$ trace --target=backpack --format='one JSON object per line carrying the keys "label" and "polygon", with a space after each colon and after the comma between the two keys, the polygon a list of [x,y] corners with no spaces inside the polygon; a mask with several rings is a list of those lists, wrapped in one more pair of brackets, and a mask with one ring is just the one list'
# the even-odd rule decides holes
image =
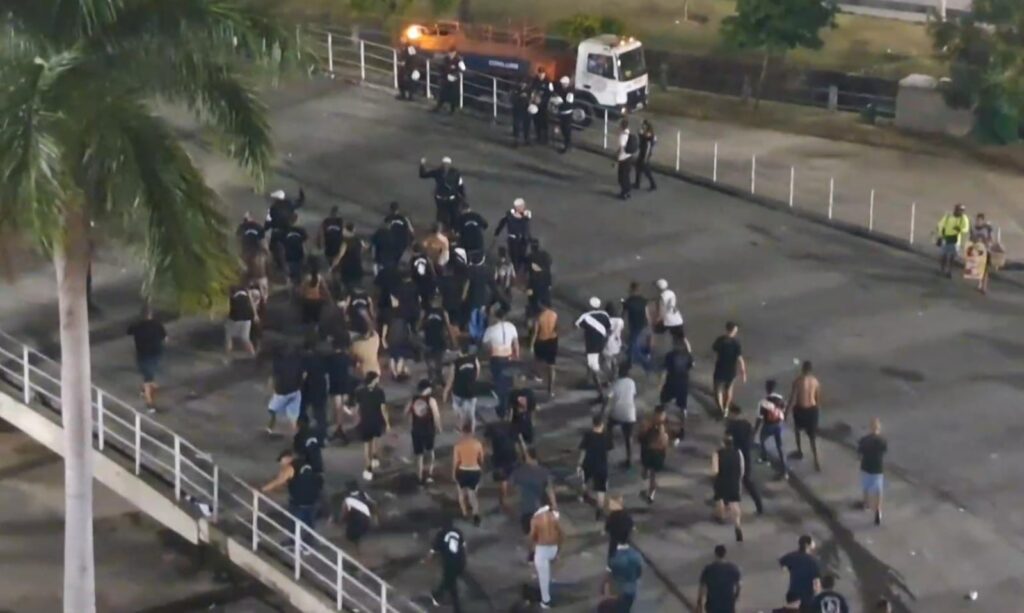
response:
{"label": "backpack", "polygon": [[632,133],[628,135],[627,142],[625,148],[625,152],[632,155],[638,152],[639,148],[639,139],[637,135]]}

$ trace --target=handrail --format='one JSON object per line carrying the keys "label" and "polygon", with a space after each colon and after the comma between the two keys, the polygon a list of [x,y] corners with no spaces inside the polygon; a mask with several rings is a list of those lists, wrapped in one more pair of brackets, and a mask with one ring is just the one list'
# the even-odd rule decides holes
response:
{"label": "handrail", "polygon": [[[329,596],[337,611],[349,609],[369,613],[393,613],[422,612],[422,608],[397,594],[392,586],[328,539],[306,526],[286,509],[234,474],[220,469],[209,452],[205,452],[172,430],[94,384],[89,398],[94,417],[95,450],[107,454],[118,454],[130,464],[135,474],[155,477],[170,499],[192,503],[195,511],[228,532],[241,532],[253,552],[260,551],[276,559],[291,570],[295,580]],[[21,390],[23,404],[52,419],[60,414],[60,363],[0,330],[0,379]]]}

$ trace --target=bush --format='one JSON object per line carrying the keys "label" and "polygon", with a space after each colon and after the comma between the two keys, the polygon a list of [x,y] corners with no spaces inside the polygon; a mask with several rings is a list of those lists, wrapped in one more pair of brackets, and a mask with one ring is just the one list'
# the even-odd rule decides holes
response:
{"label": "bush", "polygon": [[576,44],[588,38],[602,34],[613,34],[620,35],[625,33],[626,29],[625,22],[616,17],[601,15],[593,15],[581,13],[554,23],[553,28],[554,32]]}

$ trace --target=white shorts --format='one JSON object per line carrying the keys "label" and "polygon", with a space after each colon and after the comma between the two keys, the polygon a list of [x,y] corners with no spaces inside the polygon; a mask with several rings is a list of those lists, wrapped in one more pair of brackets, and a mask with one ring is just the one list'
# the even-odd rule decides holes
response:
{"label": "white shorts", "polygon": [[590,370],[594,372],[601,372],[601,354],[597,353],[588,353],[586,355],[587,365]]}
{"label": "white shorts", "polygon": [[252,322],[249,320],[240,321],[230,320],[225,321],[225,331],[228,339],[236,339],[248,342],[250,339],[251,326]]}

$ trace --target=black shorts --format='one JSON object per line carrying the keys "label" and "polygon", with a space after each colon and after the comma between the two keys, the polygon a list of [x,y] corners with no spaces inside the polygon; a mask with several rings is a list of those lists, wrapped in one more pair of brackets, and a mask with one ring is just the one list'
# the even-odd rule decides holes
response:
{"label": "black shorts", "polygon": [[524,421],[514,421],[513,426],[516,433],[521,436],[523,440],[527,445],[531,445],[534,440],[534,430],[532,422]]}
{"label": "black shorts", "polygon": [[795,429],[804,431],[810,435],[815,435],[818,429],[819,415],[819,411],[817,407],[803,408],[795,407],[793,411],[793,417]]}
{"label": "black shorts", "polygon": [[677,326],[665,327],[664,329],[670,334],[673,339],[680,340],[686,338],[685,329],[685,324],[681,324]]}
{"label": "black shorts", "polygon": [[364,423],[359,425],[360,437],[363,442],[369,442],[382,436],[384,432],[384,425],[377,423]]}
{"label": "black shorts", "polygon": [[737,373],[733,370],[722,370],[715,368],[713,375],[713,382],[716,387],[727,387],[732,385],[736,377]]}
{"label": "black shorts", "polygon": [[682,387],[675,387],[663,386],[660,392],[659,397],[660,403],[664,405],[673,402],[679,409],[686,409],[688,405],[688,388]]}
{"label": "black shorts", "polygon": [[608,477],[608,471],[607,466],[590,468],[585,466],[583,471],[585,483],[589,483],[593,491],[603,493],[607,491]]}
{"label": "black shorts", "polygon": [[534,356],[536,360],[542,363],[554,366],[557,360],[558,348],[558,337],[552,339],[536,341],[534,345]]}
{"label": "black shorts", "polygon": [[328,377],[329,385],[329,396],[344,396],[350,393],[352,386],[347,375],[343,377]]}
{"label": "black shorts", "polygon": [[358,511],[350,511],[346,518],[346,528],[345,532],[347,540],[355,544],[359,542],[369,531],[371,522],[369,517]]}
{"label": "black shorts", "polygon": [[516,461],[512,460],[507,462],[495,463],[492,469],[492,477],[493,481],[500,483],[508,481],[516,466]]}
{"label": "black shorts", "polygon": [[413,430],[411,432],[413,451],[414,455],[420,455],[426,452],[433,452],[435,443],[435,430],[425,430],[421,431]]}
{"label": "black shorts", "polygon": [[740,482],[737,478],[735,481],[724,482],[716,479],[714,486],[714,499],[727,504],[740,502]]}
{"label": "black shorts", "polygon": [[481,478],[481,470],[477,469],[465,469],[461,468],[456,471],[456,483],[460,489],[475,490],[478,488]]}
{"label": "black shorts", "polygon": [[663,469],[665,464],[666,454],[665,450],[655,450],[647,448],[641,448],[641,463],[643,468],[657,472]]}

